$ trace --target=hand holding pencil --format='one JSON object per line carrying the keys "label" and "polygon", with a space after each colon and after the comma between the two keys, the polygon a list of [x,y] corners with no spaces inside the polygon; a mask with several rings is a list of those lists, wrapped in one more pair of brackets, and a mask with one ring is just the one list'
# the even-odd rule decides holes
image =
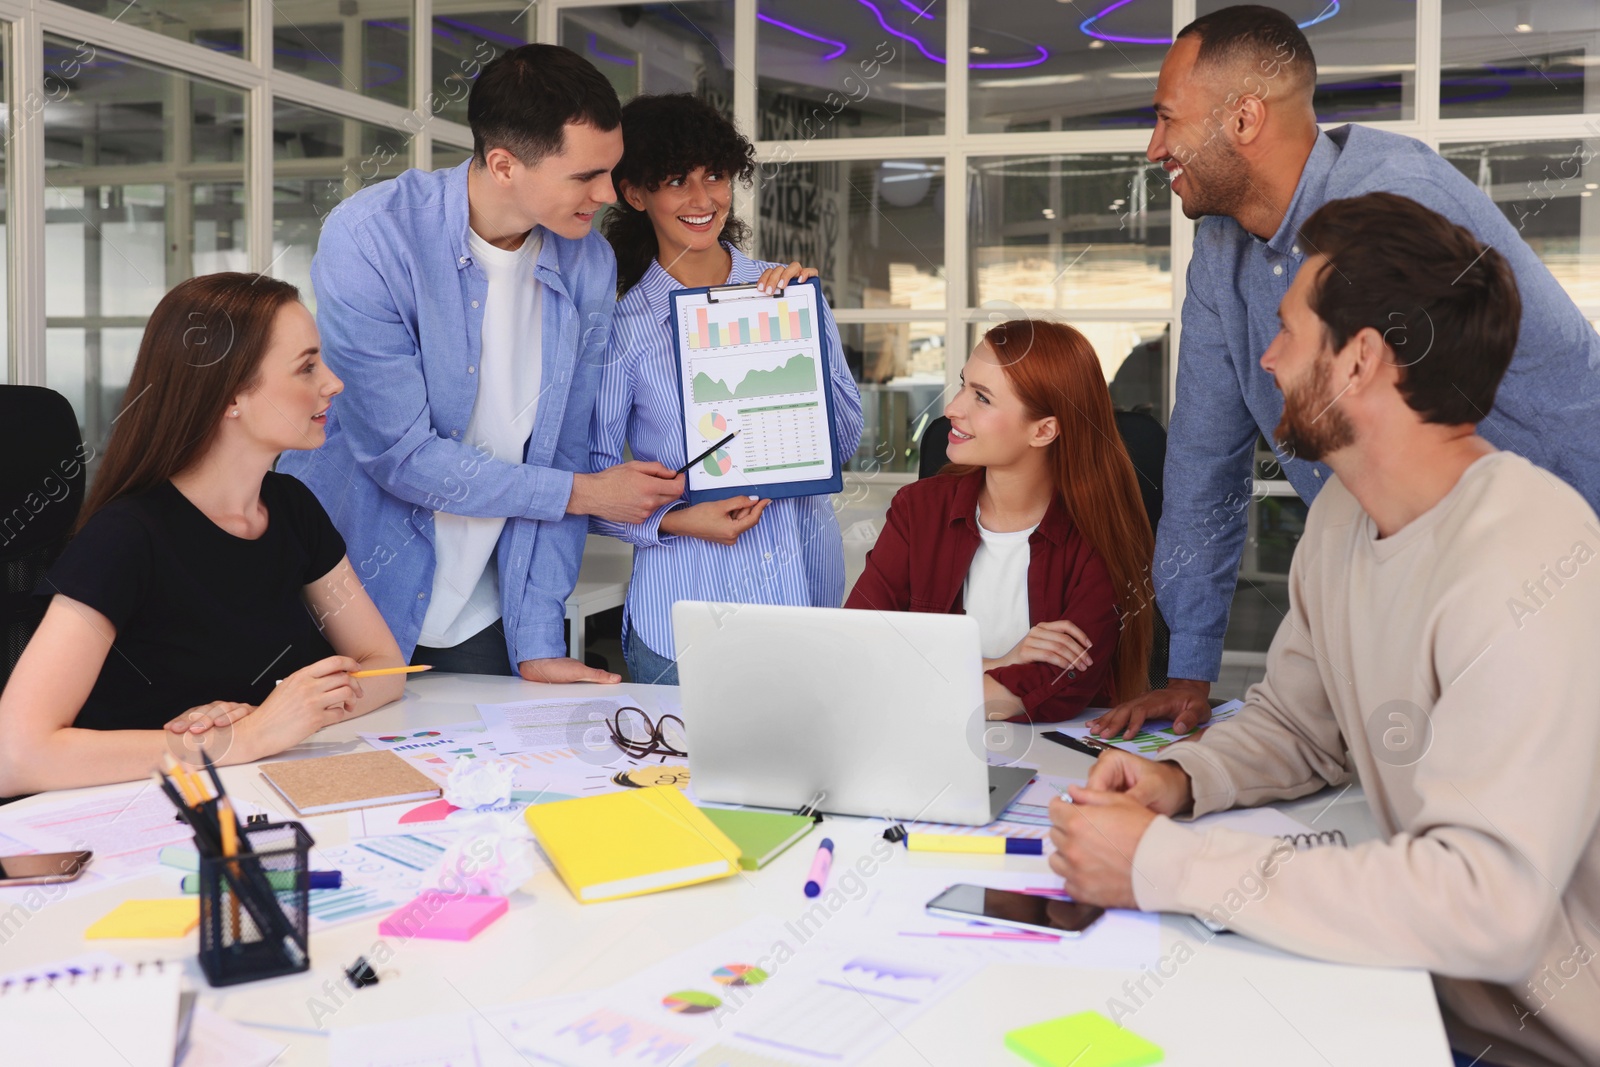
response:
{"label": "hand holding pencil", "polygon": [[364,668],[360,661],[347,656],[330,656],[291,673],[275,686],[255,711],[239,720],[234,726],[229,750],[231,760],[252,761],[281,752],[298,744],[319,730],[349,718],[357,702],[365,695],[362,681],[353,675]]}
{"label": "hand holding pencil", "polygon": [[[335,721],[348,716],[354,709],[354,701],[364,697],[360,679],[414,674],[431,670],[431,665],[395,666],[362,668],[359,661],[345,657],[331,657],[295,673],[316,680],[310,700],[314,705],[317,692],[323,692],[326,701],[320,707],[340,713],[327,721]],[[231,727],[266,708],[274,696],[279,704],[295,694],[280,693],[284,685],[297,676],[276,680],[273,695],[258,708],[248,703],[225,701],[216,701],[192,708],[166,723],[165,728],[172,733],[196,738],[223,727]],[[256,732],[252,724],[240,727],[247,733]],[[258,755],[270,755],[280,750],[274,749]]]}

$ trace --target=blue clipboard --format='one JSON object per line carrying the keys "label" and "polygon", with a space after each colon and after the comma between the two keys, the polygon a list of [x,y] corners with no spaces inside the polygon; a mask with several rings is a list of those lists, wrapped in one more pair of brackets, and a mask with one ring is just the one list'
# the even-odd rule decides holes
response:
{"label": "blue clipboard", "polygon": [[[671,292],[671,315],[686,463],[736,428],[739,436],[689,469],[687,499],[692,504],[744,495],[772,499],[838,493],[843,486],[831,380],[831,351],[822,316],[825,306],[820,281],[792,282],[779,295],[761,295],[753,284],[682,289]],[[785,310],[790,294],[799,289],[811,290],[811,313]],[[804,380],[804,363],[814,350],[815,389],[803,391],[794,388]],[[770,472],[782,469],[791,475],[775,482]],[[817,467],[817,477],[802,476],[808,467]],[[754,469],[745,474],[746,460]]]}

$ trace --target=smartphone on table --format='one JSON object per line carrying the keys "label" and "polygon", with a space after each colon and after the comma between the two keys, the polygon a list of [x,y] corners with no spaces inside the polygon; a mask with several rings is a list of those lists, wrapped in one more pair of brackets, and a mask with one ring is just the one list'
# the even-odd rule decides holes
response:
{"label": "smartphone on table", "polygon": [[939,917],[1052,933],[1063,936],[1078,936],[1104,914],[1104,908],[1042,894],[1038,895],[959,883],[949,887],[928,903],[925,910]]}
{"label": "smartphone on table", "polygon": [[59,852],[0,857],[0,888],[16,886],[58,883],[72,881],[79,876],[92,857],[92,851]]}

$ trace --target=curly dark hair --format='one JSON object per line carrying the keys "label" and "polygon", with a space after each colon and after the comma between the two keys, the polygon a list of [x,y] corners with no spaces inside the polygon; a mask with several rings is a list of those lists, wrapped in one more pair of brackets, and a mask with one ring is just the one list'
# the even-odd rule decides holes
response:
{"label": "curly dark hair", "polygon": [[[637,96],[621,109],[625,153],[612,173],[613,181],[653,191],[670,178],[685,176],[701,166],[750,187],[756,166],[754,147],[726,117],[705,101],[686,93]],[[617,255],[619,298],[639,282],[660,249],[648,213],[635,209],[621,195],[604,216],[601,229]],[[742,248],[750,235],[749,226],[729,211],[718,240]]]}

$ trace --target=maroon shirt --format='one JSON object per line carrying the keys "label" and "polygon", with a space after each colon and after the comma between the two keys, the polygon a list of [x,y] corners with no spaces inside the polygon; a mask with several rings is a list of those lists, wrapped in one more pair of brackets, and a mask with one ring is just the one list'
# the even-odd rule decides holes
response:
{"label": "maroon shirt", "polygon": [[[1120,630],[1113,583],[1104,559],[1075,528],[1060,497],[1056,496],[1029,540],[1028,599],[1030,626],[1068,618],[1090,638],[1093,664],[1083,670],[1065,670],[1048,663],[1019,664],[986,672],[1023,701],[1029,722],[1057,722],[1074,717],[1088,706],[1109,706],[1115,702],[1110,673]],[[963,585],[981,541],[976,519],[977,500],[985,478],[982,469],[963,475],[939,475],[910,484],[895,493],[884,528],[866,561],[866,569],[846,600],[845,608],[964,614]]]}

